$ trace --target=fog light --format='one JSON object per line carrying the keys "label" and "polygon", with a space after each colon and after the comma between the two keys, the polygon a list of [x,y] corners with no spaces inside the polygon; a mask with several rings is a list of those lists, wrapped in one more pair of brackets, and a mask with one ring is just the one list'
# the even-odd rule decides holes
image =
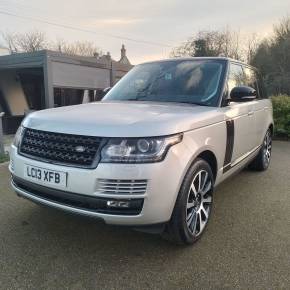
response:
{"label": "fog light", "polygon": [[107,206],[113,208],[129,208],[130,204],[130,202],[128,201],[120,201],[114,200],[112,201],[107,201]]}

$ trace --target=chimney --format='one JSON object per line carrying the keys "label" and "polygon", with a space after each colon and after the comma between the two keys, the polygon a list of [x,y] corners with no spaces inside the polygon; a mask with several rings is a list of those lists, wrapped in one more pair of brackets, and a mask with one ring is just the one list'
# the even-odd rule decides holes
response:
{"label": "chimney", "polygon": [[107,52],[106,57],[108,60],[111,60],[111,57],[110,52]]}
{"label": "chimney", "polygon": [[121,59],[125,58],[126,56],[126,51],[125,46],[123,43],[121,50]]}

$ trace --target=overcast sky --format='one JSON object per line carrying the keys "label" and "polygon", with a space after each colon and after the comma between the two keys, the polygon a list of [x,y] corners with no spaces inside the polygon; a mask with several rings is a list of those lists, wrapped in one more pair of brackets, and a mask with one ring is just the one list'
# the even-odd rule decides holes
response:
{"label": "overcast sky", "polygon": [[[22,32],[37,29],[45,32],[50,40],[63,39],[68,41],[85,40],[92,41],[105,52],[110,51],[113,58],[118,59],[122,43],[126,44],[128,57],[134,64],[144,61],[168,57],[171,50],[170,46],[176,46],[199,30],[216,29],[222,29],[228,26],[232,29],[238,30],[244,35],[255,32],[263,36],[271,33],[272,25],[284,17],[290,14],[290,0],[221,0],[217,1],[209,0],[118,0],[52,0],[48,1],[32,0],[0,0],[0,30]],[[21,16],[35,18],[47,21],[76,27],[95,32],[95,34],[72,30],[1,14],[1,12],[7,12]],[[161,45],[130,41],[121,37],[156,43]]]}

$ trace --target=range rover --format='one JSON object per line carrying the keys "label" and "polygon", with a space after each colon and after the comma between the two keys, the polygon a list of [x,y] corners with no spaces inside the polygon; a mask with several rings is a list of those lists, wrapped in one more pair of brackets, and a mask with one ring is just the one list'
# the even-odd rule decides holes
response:
{"label": "range rover", "polygon": [[18,195],[37,203],[69,212],[98,218],[109,224],[130,226],[147,231],[159,232],[168,239],[180,244],[191,244],[200,238],[208,223],[212,208],[215,187],[245,166],[261,171],[266,170],[270,164],[273,129],[272,106],[266,94],[259,72],[254,68],[244,63],[226,58],[179,58],[147,63],[136,66],[108,92],[101,102],[49,109],[32,113],[25,118],[18,130],[11,148],[10,170],[12,177],[11,184]]}

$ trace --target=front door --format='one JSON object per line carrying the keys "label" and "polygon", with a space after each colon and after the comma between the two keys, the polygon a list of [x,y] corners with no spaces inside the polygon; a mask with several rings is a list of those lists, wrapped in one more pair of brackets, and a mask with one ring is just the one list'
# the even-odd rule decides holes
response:
{"label": "front door", "polygon": [[[253,151],[256,145],[256,132],[254,108],[254,103],[250,101],[248,102],[239,103],[235,102],[230,102],[224,109],[226,123],[227,137],[227,141],[225,158],[224,165],[225,170],[230,169],[233,164],[237,163],[245,157],[252,151]],[[238,64],[232,63],[230,65],[228,80],[228,91],[230,92],[235,86],[245,85],[245,75],[242,66]]]}
{"label": "front door", "polygon": [[267,98],[262,80],[257,72],[251,68],[245,67],[244,70],[246,78],[246,85],[253,88],[257,90],[257,99],[252,103],[253,107],[255,119],[255,145],[259,147],[262,143],[266,133],[268,124],[266,117],[271,109],[271,104]]}

